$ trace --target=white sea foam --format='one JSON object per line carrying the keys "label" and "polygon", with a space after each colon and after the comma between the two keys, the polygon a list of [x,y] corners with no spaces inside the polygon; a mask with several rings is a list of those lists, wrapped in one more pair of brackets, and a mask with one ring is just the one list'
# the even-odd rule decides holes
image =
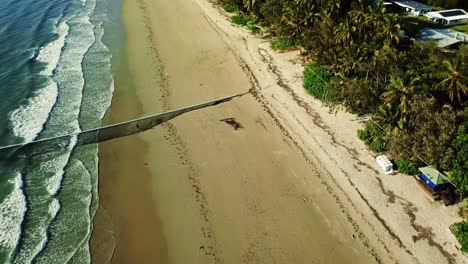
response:
{"label": "white sea foam", "polygon": [[[69,160],[71,151],[77,143],[77,138],[75,135],[71,140],[64,154],[58,155],[56,158],[45,161],[41,163],[39,168],[30,174],[29,178],[27,191],[31,192],[30,201],[31,210],[30,213],[34,222],[34,229],[29,229],[25,231],[29,233],[28,240],[23,241],[21,249],[17,254],[14,263],[31,263],[34,258],[42,251],[45,249],[48,242],[47,229],[51,220],[54,219],[61,208],[60,203],[56,198],[51,197],[43,192],[39,195],[32,195],[34,189],[34,193],[41,192],[45,186],[37,184],[41,182],[40,177],[48,172],[57,172],[51,177],[53,180],[47,179],[47,189],[50,195],[55,195],[60,187],[65,167]],[[32,210],[45,202],[47,202],[47,211]]]}
{"label": "white sea foam", "polygon": [[41,74],[47,76],[52,76],[53,70],[56,68],[59,61],[62,50],[65,44],[65,42],[69,32],[69,27],[66,20],[58,25],[57,30],[58,35],[59,35],[57,39],[47,44],[45,47],[41,48],[37,57],[37,61],[39,61],[47,64],[46,68],[45,68]]}
{"label": "white sea foam", "polygon": [[101,105],[102,107],[101,112],[100,119],[104,119],[103,118],[107,110],[111,105],[112,98],[115,87],[114,83],[114,79],[112,79],[111,84],[109,88],[109,92],[107,93],[107,97],[104,98],[106,99]]}
{"label": "white sea foam", "polygon": [[52,160],[45,161],[41,165],[41,170],[46,171],[55,171],[54,175],[48,179],[47,189],[50,195],[56,195],[60,188],[62,179],[65,172],[64,168],[69,161],[71,155],[71,151],[75,146],[77,142],[77,136],[72,137],[70,143],[68,147],[68,151],[64,154],[56,157]]}
{"label": "white sea foam", "polygon": [[[31,246],[26,250],[25,251],[21,251],[16,255],[14,260],[13,263],[16,264],[32,263],[34,258],[34,256],[32,255],[28,255],[28,252],[39,252],[45,248],[47,244],[48,240],[47,241],[47,236],[36,237],[39,239],[38,243]],[[38,227],[37,230],[40,234],[46,233],[46,229],[43,227]],[[27,253],[24,252],[27,251]]]}
{"label": "white sea foam", "polygon": [[[114,90],[114,82],[111,69],[111,65],[112,55],[108,47],[104,44],[102,40],[104,33],[104,29],[103,25],[104,21],[108,21],[108,16],[105,14],[93,15],[93,24],[96,20],[100,22],[95,23],[95,35],[96,41],[87,53],[84,63],[84,70],[86,78],[89,82],[85,86],[85,94],[83,107],[84,111],[82,118],[85,123],[87,129],[101,125],[100,123],[111,103]],[[90,160],[83,161],[88,169],[91,176],[92,202],[89,211],[91,219],[93,218],[97,209],[98,201],[98,156],[97,157],[98,150],[97,146],[92,152],[87,153],[87,156],[94,156],[92,163]],[[75,253],[75,258],[77,257]]]}
{"label": "white sea foam", "polygon": [[[31,230],[27,230],[30,239],[17,256],[15,263],[29,262],[33,260],[37,263],[47,263],[56,262],[65,263],[80,254],[76,249],[88,243],[89,239],[91,222],[90,209],[93,187],[91,177],[95,178],[94,167],[85,162],[77,161],[75,156],[71,158],[71,150],[75,145],[76,141],[70,144],[70,150],[48,162],[41,164],[40,170],[52,176],[45,180],[47,191],[50,195],[55,195],[59,192],[66,197],[70,195],[77,198],[72,204],[54,198],[45,210],[40,212],[46,219],[38,220],[40,226]],[[81,110],[87,111],[88,105],[82,104],[83,96],[83,89],[86,89],[83,71],[84,57],[87,53],[95,53],[96,58],[90,57],[91,61],[101,61],[95,66],[100,66],[93,74],[110,74],[105,86],[96,89],[96,93],[85,94],[97,97],[91,103],[93,109],[94,117],[103,117],[105,112],[110,105],[114,86],[110,73],[110,61],[111,57],[108,49],[101,41],[103,30],[100,24],[93,25],[90,20],[96,4],[94,0],[81,0],[84,5],[83,10],[69,18],[67,33],[64,46],[61,47],[58,57],[49,54],[49,58],[59,58],[54,68],[49,63],[41,74],[49,74],[58,85],[55,87],[59,95],[47,120],[47,127],[42,136],[51,136],[61,133],[77,132],[81,129],[78,120]],[[67,172],[80,177],[64,178],[64,168],[68,163]],[[94,80],[86,78],[89,86],[94,87]],[[40,203],[40,197],[30,197],[35,200],[33,204]],[[51,239],[47,237],[47,230],[55,235]],[[91,48],[94,43],[97,49],[91,52]],[[43,61],[43,57],[39,55],[36,59]],[[55,218],[50,227],[50,217]],[[87,165],[93,173],[87,171]],[[45,46],[40,52],[46,50]],[[105,67],[102,62],[106,62]]]}
{"label": "white sea foam", "polygon": [[22,105],[17,109],[10,113],[10,117],[13,133],[17,136],[21,137],[27,142],[32,141],[41,131],[48,118],[50,112],[56,101],[58,95],[57,84],[52,78],[53,71],[57,67],[63,47],[69,31],[69,28],[65,21],[58,26],[57,31],[59,36],[56,40],[51,42],[44,47],[40,49],[37,61],[46,63],[46,67],[40,74],[48,78],[46,86],[39,90]]}
{"label": "white sea foam", "polygon": [[[73,16],[66,22],[69,28],[65,43],[61,50],[56,67],[47,67],[42,74],[54,73],[53,79],[57,84],[59,96],[47,120],[47,129],[43,132],[45,137],[81,131],[78,120],[81,108],[83,89],[85,82],[82,70],[82,65],[84,56],[94,42],[94,27],[89,18],[95,8],[89,0],[85,7]],[[65,264],[56,258],[58,253],[70,254],[66,241],[73,238],[73,232],[56,234],[56,227],[63,224],[60,216],[75,214],[73,207],[53,199],[51,204],[48,204],[48,212],[39,212],[48,214],[38,228],[27,230],[31,238],[22,248],[18,256],[18,263],[33,261],[39,263],[43,260],[47,259],[46,263],[56,262]],[[66,151],[53,159],[42,163],[40,170],[52,176],[45,182],[47,190],[50,195],[56,194],[60,188],[63,195],[70,195],[69,186],[60,186],[63,182],[64,168],[70,161],[71,151],[77,142],[75,137]],[[69,228],[81,228],[82,224],[74,221]],[[49,241],[47,236],[46,229],[55,234]],[[58,239],[61,243],[62,249],[53,248]],[[32,197],[33,203],[40,203],[40,197]],[[44,241],[48,241],[47,247],[39,247]],[[52,225],[48,227],[49,220],[56,218]],[[63,213],[57,214],[58,210]]]}
{"label": "white sea foam", "polygon": [[52,202],[49,205],[49,215],[53,218],[55,218],[60,209],[60,203],[58,199],[54,198],[53,198]]}
{"label": "white sea foam", "polygon": [[[50,194],[55,195],[58,191],[60,188],[60,184],[63,176],[64,170],[62,169],[58,170],[53,176],[48,179],[47,189]],[[67,160],[68,162],[68,159]]]}
{"label": "white sea foam", "polygon": [[94,42],[95,41],[93,31],[95,26],[91,23],[88,14],[84,14],[73,18],[69,21],[70,27],[70,33],[66,42],[66,47],[63,51],[57,68],[55,72],[54,80],[57,81],[60,95],[55,105],[54,110],[49,117],[48,124],[48,131],[59,132],[64,134],[81,131],[78,120],[81,108],[83,94],[82,93],[85,82],[82,70],[82,64],[84,56]]}
{"label": "white sea foam", "polygon": [[47,247],[34,260],[35,263],[69,263],[82,245],[88,241],[91,230],[91,221],[89,213],[89,208],[91,201],[91,177],[83,163],[79,160],[73,159],[67,171],[71,176],[64,181],[64,187],[63,194],[74,197],[73,201],[64,202],[61,209],[63,212],[57,218],[55,222],[48,229],[56,235],[53,239],[48,241]]}
{"label": "white sea foam", "polygon": [[107,66],[106,72],[107,70],[110,77],[111,81],[108,91],[101,91],[101,95],[97,102],[98,108],[100,115],[100,119],[103,118],[108,108],[110,107],[114,90],[114,80],[111,75],[111,62],[112,56],[108,48],[102,41],[104,33],[104,29],[102,26],[101,22],[96,30],[97,34],[96,48],[97,52],[102,53],[108,54],[104,59]]}
{"label": "white sea foam", "polygon": [[32,141],[41,131],[44,124],[47,120],[49,114],[55,102],[58,95],[57,89],[57,85],[54,81],[49,81],[47,86],[43,88],[35,95],[27,100],[27,103],[12,112],[10,117],[12,129],[15,135],[23,138],[27,142]]}
{"label": "white sea foam", "polygon": [[21,233],[21,224],[25,214],[26,210],[26,200],[22,190],[23,183],[21,174],[18,172],[14,179],[13,179],[8,182],[13,185],[13,190],[0,205],[0,247],[5,248],[11,249],[15,247],[20,237]]}
{"label": "white sea foam", "polygon": [[[45,121],[47,121],[47,130],[43,132],[45,136],[50,136],[80,131],[78,120],[82,96],[82,92],[84,81],[81,67],[83,56],[94,41],[93,34],[93,25],[90,26],[89,17],[83,17],[87,13],[81,13],[66,22],[69,27],[65,40],[65,44],[61,48],[61,53],[58,57],[54,57],[53,54],[46,52],[42,54],[50,54],[49,58],[59,58],[56,68],[48,67],[41,74],[54,74],[53,79],[58,84],[57,87],[60,96],[58,97],[54,107]],[[57,206],[55,198],[44,213],[43,211],[38,212],[42,217],[38,219],[37,226],[33,229],[26,230],[29,239],[23,243],[16,256],[15,263],[29,263],[44,252],[48,251],[48,246],[44,247],[45,243],[49,244],[47,233],[48,225],[52,219],[56,216],[57,209],[66,210]],[[69,160],[71,151],[76,143],[76,137],[71,143],[68,150],[61,155],[49,161],[42,162],[40,170],[44,172],[43,175],[53,175],[51,179],[47,179],[45,183],[47,190],[51,195],[56,194],[60,187],[63,175],[63,170]],[[31,196],[31,205],[39,204],[43,198]],[[92,32],[86,34],[87,30]],[[40,51],[44,52],[45,48]]]}

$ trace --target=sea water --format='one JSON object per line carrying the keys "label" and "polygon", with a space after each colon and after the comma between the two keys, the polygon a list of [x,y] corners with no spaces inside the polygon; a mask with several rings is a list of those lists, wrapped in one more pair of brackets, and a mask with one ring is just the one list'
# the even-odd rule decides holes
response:
{"label": "sea water", "polygon": [[[120,19],[121,0],[2,0],[0,12],[0,146],[67,134],[98,127],[112,99],[114,66],[118,64],[118,56],[123,35]],[[72,137],[63,148],[39,155],[24,158],[15,163],[0,161],[0,263],[90,263],[89,241],[92,230],[92,221],[98,205],[98,145],[75,147],[76,139]]]}

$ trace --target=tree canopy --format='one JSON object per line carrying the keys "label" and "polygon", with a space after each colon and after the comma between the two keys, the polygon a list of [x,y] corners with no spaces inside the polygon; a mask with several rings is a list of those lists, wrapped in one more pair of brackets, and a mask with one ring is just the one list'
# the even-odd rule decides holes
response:
{"label": "tree canopy", "polygon": [[[451,174],[461,193],[468,193],[467,142],[466,137],[468,114],[467,106],[468,86],[468,45],[461,45],[457,52],[446,52],[440,49],[433,42],[411,42],[406,39],[401,39],[402,28],[408,28],[396,13],[388,12],[381,1],[377,3],[371,0],[218,0],[224,4],[235,5],[243,15],[254,17],[267,25],[267,29],[283,43],[301,45],[306,51],[305,55],[314,62],[306,70],[305,86],[311,94],[330,103],[343,104],[351,111],[361,114],[372,115],[384,133],[375,133],[375,127],[367,126],[359,135],[373,145],[372,149],[381,150],[386,148],[398,158],[402,158],[415,164],[428,163],[446,171],[452,171]],[[426,0],[427,4],[444,8],[468,8],[468,0]],[[324,85],[315,85],[317,73],[326,74],[328,83]]]}

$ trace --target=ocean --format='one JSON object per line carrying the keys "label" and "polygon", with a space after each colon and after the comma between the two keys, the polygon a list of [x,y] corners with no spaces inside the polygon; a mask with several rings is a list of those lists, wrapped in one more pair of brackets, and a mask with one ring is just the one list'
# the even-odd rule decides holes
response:
{"label": "ocean", "polygon": [[[101,121],[110,105],[114,88],[113,79],[124,37],[124,32],[120,17],[122,0],[2,0],[0,17],[0,146],[69,134],[101,126]],[[0,158],[0,263],[91,263],[89,244],[92,228],[91,224],[98,205],[98,148],[96,144],[76,147],[77,137],[70,137],[64,147],[38,155],[21,157],[13,162]]]}

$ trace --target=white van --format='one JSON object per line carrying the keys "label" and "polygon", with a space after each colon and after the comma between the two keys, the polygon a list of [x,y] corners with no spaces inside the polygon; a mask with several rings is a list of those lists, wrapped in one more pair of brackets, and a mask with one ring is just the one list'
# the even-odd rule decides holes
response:
{"label": "white van", "polygon": [[390,175],[394,174],[393,165],[391,161],[384,155],[381,155],[376,157],[376,161],[381,169],[383,170],[386,175]]}

